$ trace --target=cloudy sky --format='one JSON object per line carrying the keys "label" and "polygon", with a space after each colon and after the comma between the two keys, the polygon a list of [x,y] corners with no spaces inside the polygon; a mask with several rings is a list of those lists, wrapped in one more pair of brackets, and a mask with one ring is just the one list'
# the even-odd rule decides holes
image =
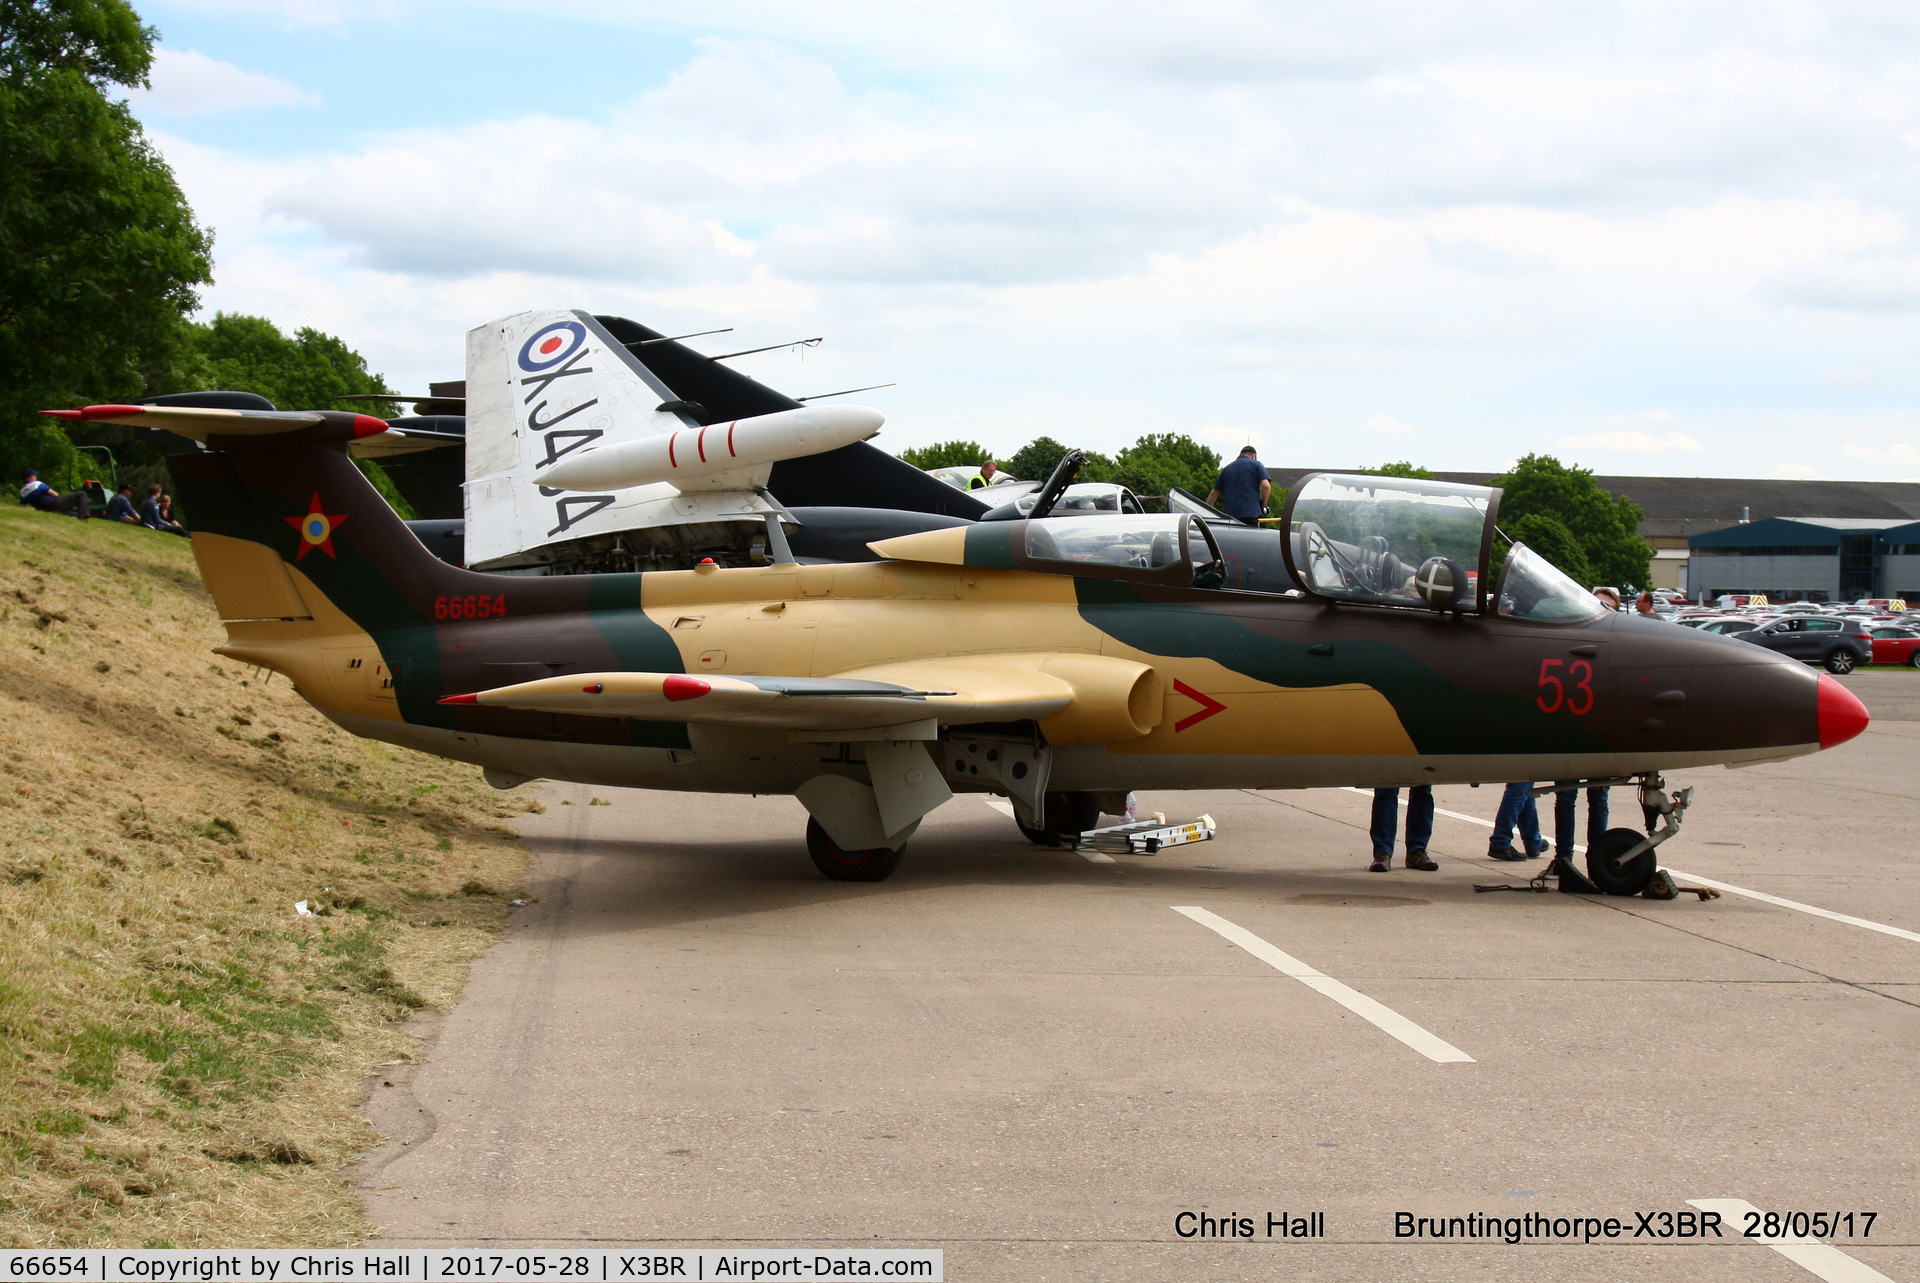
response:
{"label": "cloudy sky", "polygon": [[1336,2],[967,0],[497,3],[477,0],[167,0],[140,6],[163,36],[151,88],[135,105],[216,239],[217,279],[205,304],[339,333],[404,391],[461,374],[464,331],[499,314],[552,305],[627,315],[670,334],[733,325],[714,352],[824,334],[820,348],[741,359],[738,367],[794,395],[897,381],[861,398],[887,411],[889,449],[966,436],[1006,453],[1039,433],[1108,451],[1148,431],[1187,431],[1223,448],[1256,441],[1269,463],[1342,467],[1405,458],[1440,469],[1495,469],[1537,450],[1608,473],[1920,479],[1920,7],[1906,0]]}

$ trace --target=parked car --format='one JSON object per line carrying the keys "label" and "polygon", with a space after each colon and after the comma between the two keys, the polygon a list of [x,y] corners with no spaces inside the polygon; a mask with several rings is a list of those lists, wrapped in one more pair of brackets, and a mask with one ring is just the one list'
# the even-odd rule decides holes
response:
{"label": "parked car", "polygon": [[1761,621],[1741,618],[1731,618],[1705,621],[1698,626],[1700,632],[1724,635],[1734,635],[1744,633],[1763,626]]}
{"label": "parked car", "polygon": [[1871,628],[1873,663],[1878,664],[1901,664],[1920,667],[1920,632],[1912,628],[1882,625]]}
{"label": "parked car", "polygon": [[1857,666],[1873,662],[1873,639],[1864,627],[1856,620],[1821,617],[1789,617],[1778,619],[1737,635],[1739,640],[1758,644],[1805,662],[1820,664],[1830,672],[1840,674],[1851,672]]}

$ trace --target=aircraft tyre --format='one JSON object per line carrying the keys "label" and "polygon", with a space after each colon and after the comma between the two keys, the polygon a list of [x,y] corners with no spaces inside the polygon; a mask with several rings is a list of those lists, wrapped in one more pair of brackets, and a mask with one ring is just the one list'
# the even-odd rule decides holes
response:
{"label": "aircraft tyre", "polygon": [[1643,840],[1644,834],[1629,828],[1615,828],[1607,831],[1591,846],[1587,854],[1587,866],[1590,879],[1604,893],[1616,896],[1632,896],[1641,894],[1651,883],[1658,869],[1657,850],[1650,848],[1618,868],[1613,865],[1614,857],[1631,849]]}
{"label": "aircraft tyre", "polygon": [[887,878],[899,867],[906,845],[896,850],[884,847],[865,850],[846,850],[835,844],[818,821],[810,818],[806,830],[806,839],[809,855],[819,871],[830,880],[856,882],[878,882]]}
{"label": "aircraft tyre", "polygon": [[1824,666],[1828,672],[1840,675],[1850,673],[1856,665],[1857,658],[1851,650],[1844,647],[1836,647],[1825,659]]}
{"label": "aircraft tyre", "polygon": [[1047,793],[1044,798],[1046,827],[1037,830],[1018,823],[1021,832],[1031,843],[1058,848],[1062,843],[1062,834],[1083,832],[1098,825],[1099,805],[1094,795],[1087,793]]}

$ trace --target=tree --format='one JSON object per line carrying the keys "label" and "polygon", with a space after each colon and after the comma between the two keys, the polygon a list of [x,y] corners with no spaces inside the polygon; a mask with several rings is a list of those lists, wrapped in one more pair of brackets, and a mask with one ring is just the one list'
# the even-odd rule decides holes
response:
{"label": "tree", "polygon": [[1145,434],[1113,458],[1113,478],[1142,497],[1163,497],[1176,486],[1204,498],[1219,475],[1222,461],[1216,452],[1183,434]]}
{"label": "tree", "polygon": [[[1590,470],[1565,465],[1549,455],[1529,455],[1518,461],[1510,472],[1489,482],[1504,489],[1499,518],[1501,528],[1516,540],[1525,543],[1583,584],[1641,585],[1648,580],[1652,551],[1636,530],[1644,514],[1637,504],[1599,488]],[[1524,522],[1530,516],[1551,518],[1565,531],[1580,559],[1573,564],[1563,564],[1553,552],[1534,543],[1532,538],[1558,539],[1558,533],[1546,526]],[[1572,551],[1564,547],[1558,555],[1572,558]]]}
{"label": "tree", "polygon": [[350,403],[339,400],[345,395],[392,392],[382,376],[369,372],[364,358],[337,337],[303,326],[290,339],[268,318],[219,312],[210,321],[186,326],[186,349],[171,380],[182,390],[216,389],[256,392],[284,410],[357,409],[365,413],[390,417],[395,412],[390,404],[375,402]]}
{"label": "tree", "polygon": [[1047,480],[1070,448],[1048,436],[1042,436],[1022,448],[1004,461],[1004,467],[1012,475],[1023,480]]}
{"label": "tree", "polygon": [[125,103],[108,100],[107,85],[145,85],[155,35],[123,0],[0,0],[0,371],[0,469],[40,466],[59,476],[74,455],[64,432],[36,411],[82,403],[132,399],[161,389],[180,350],[180,323],[197,304],[196,286],[211,280],[210,235],[196,224],[170,170],[152,149]]}
{"label": "tree", "polygon": [[919,448],[910,448],[902,451],[899,457],[910,465],[924,470],[945,467],[977,467],[994,457],[985,447],[975,442],[957,440]]}
{"label": "tree", "polygon": [[1376,467],[1358,469],[1359,474],[1426,480],[1434,480],[1434,474],[1425,468],[1414,465],[1407,461],[1396,461],[1382,464]]}
{"label": "tree", "polygon": [[[340,402],[345,394],[392,392],[382,376],[368,371],[365,359],[340,339],[306,326],[287,337],[267,318],[221,312],[205,323],[188,322],[180,325],[173,369],[158,392],[218,390],[251,392],[264,397],[283,410],[323,409],[350,410],[391,418],[396,410],[390,402]],[[106,445],[121,463],[121,476],[139,486],[150,480],[166,480],[161,456],[132,429],[102,423],[75,427],[71,435],[81,445]],[[362,470],[403,517],[414,514],[376,463],[359,461]]]}
{"label": "tree", "polygon": [[[1501,524],[1514,541],[1525,545],[1578,583],[1588,585],[1597,582],[1581,543],[1562,521],[1553,515],[1542,513],[1528,513],[1509,523],[1503,519]],[[1504,565],[1504,556],[1498,563]]]}
{"label": "tree", "polygon": [[[284,410],[349,409],[390,418],[396,412],[389,402],[340,402],[342,395],[392,392],[381,375],[369,372],[364,358],[337,337],[303,326],[289,339],[268,318],[218,312],[211,321],[186,326],[187,349],[173,378],[181,390],[216,389],[255,392]],[[411,518],[415,514],[377,463],[359,460],[361,470],[402,517]]]}

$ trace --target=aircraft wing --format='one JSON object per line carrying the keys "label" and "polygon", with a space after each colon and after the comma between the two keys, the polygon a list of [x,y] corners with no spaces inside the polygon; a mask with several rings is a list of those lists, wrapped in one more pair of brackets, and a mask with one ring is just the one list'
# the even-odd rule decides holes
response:
{"label": "aircraft wing", "polygon": [[388,432],[388,422],[369,416],[337,411],[303,411],[295,412],[146,405],[102,404],[67,410],[41,411],[47,416],[89,422],[103,422],[168,431],[203,443],[211,436],[260,436],[302,434],[295,439],[303,441],[329,436],[358,440]]}
{"label": "aircraft wing", "polygon": [[1157,672],[1130,660],[1087,654],[1027,653],[944,657],[877,666],[826,677],[618,672],[566,675],[443,698],[440,703],[607,717],[821,731],[878,728],[934,719],[943,725],[1032,720],[1040,723],[1055,744],[1116,742],[1144,735],[1161,719],[1162,689]]}
{"label": "aircraft wing", "polygon": [[836,730],[881,727],[936,718],[944,723],[1037,718],[1066,708],[1072,692],[1061,683],[1042,681],[992,693],[915,687],[900,683],[851,677],[826,678],[640,673],[599,673],[550,678],[443,699],[441,703],[659,721],[673,721],[805,730]]}

